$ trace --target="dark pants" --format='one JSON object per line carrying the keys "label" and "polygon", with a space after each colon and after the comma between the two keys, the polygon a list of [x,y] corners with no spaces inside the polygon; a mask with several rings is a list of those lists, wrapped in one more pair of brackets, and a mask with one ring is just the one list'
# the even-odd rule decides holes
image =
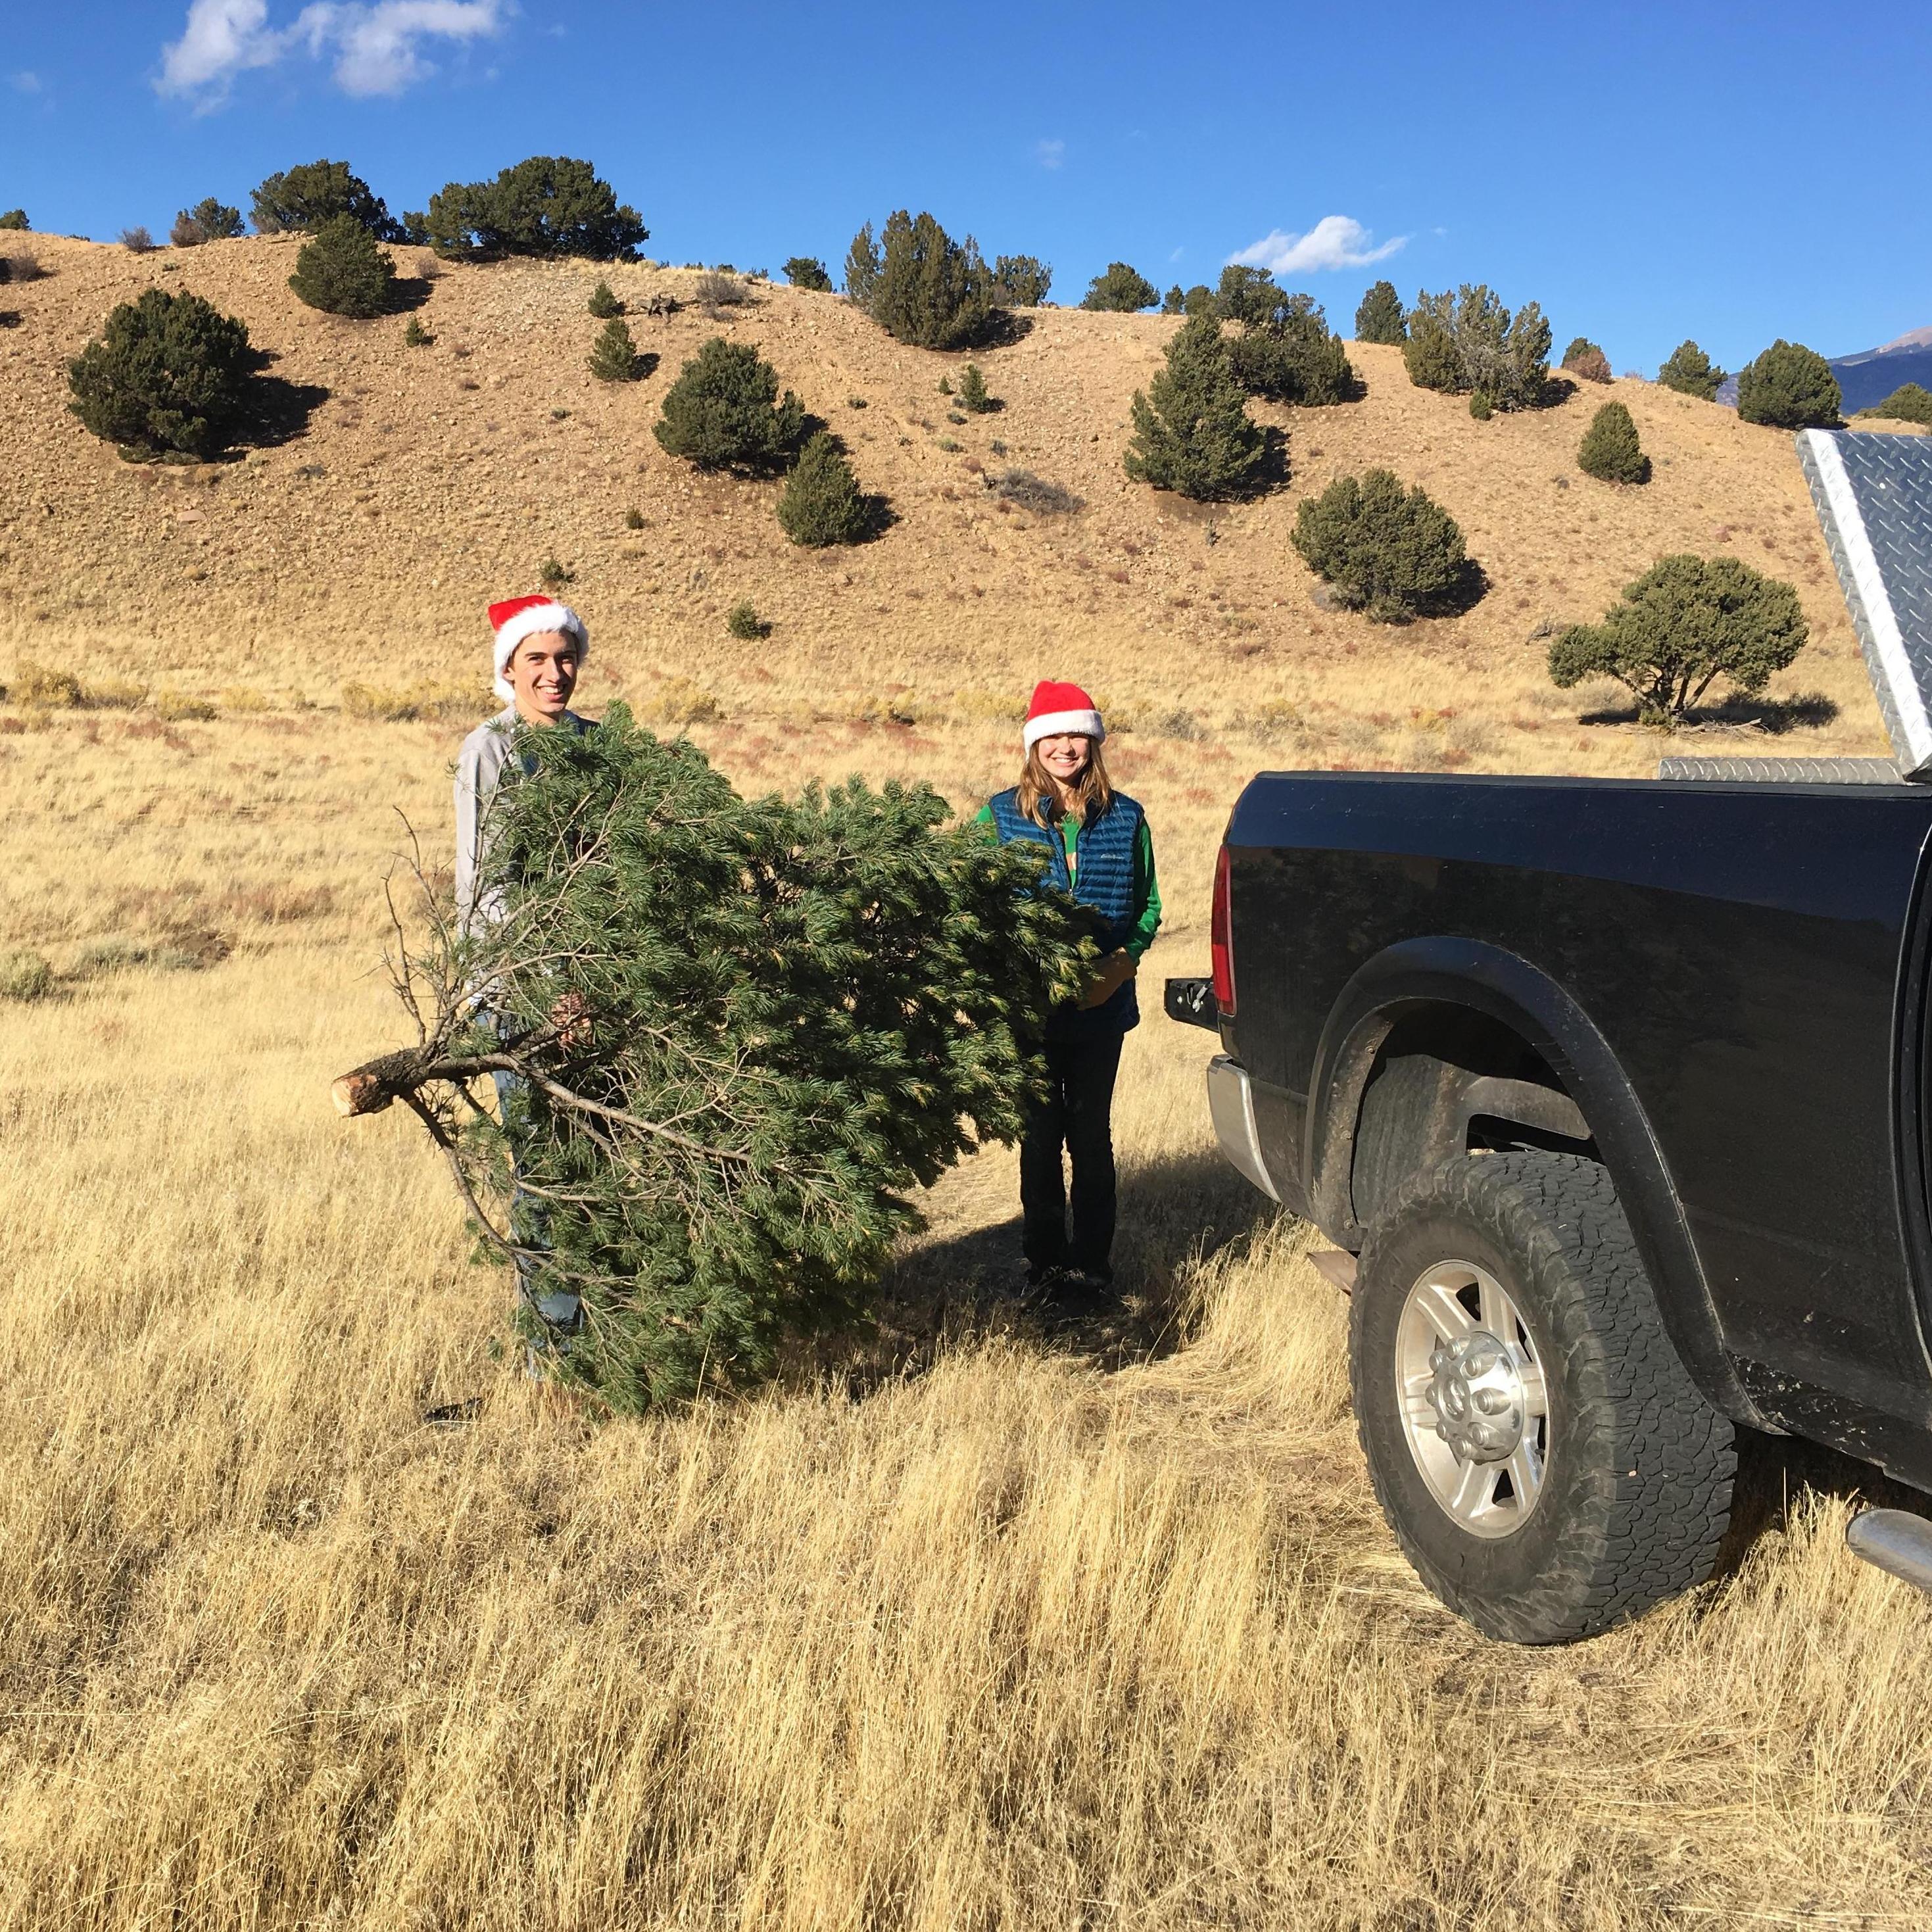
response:
{"label": "dark pants", "polygon": [[[1049,1076],[1047,1097],[1034,1108],[1020,1151],[1024,1252],[1033,1274],[1060,1266],[1076,1268],[1104,1281],[1111,1279],[1111,1252],[1116,1220],[1116,1179],[1111,1135],[1111,1105],[1124,1036],[1112,1031],[1088,1037],[1047,1042],[1044,1050]],[[1063,1148],[1072,1161],[1071,1232],[1068,1229],[1068,1197],[1062,1166]]]}
{"label": "dark pants", "polygon": [[[534,1286],[535,1269],[527,1256],[515,1257],[516,1292],[521,1304],[536,1314],[550,1350],[568,1350],[569,1336],[576,1332],[582,1318],[580,1298],[567,1292],[540,1292]],[[510,1238],[521,1247],[549,1248],[544,1212],[542,1204],[518,1188],[513,1194],[509,1217]],[[525,1086],[520,1076],[498,1070],[492,1075],[502,1113],[506,1119],[514,1099]],[[529,1350],[526,1366],[532,1376],[538,1372],[538,1351],[533,1344]]]}

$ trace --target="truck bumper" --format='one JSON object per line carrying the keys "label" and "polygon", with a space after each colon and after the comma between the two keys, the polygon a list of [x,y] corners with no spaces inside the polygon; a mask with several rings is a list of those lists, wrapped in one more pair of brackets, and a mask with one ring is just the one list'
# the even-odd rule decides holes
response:
{"label": "truck bumper", "polygon": [[1271,1199],[1280,1202],[1281,1197],[1263,1159],[1256,1121],[1252,1090],[1247,1071],[1237,1061],[1226,1055],[1216,1055],[1209,1063],[1207,1076],[1210,1116],[1221,1151],[1238,1172]]}

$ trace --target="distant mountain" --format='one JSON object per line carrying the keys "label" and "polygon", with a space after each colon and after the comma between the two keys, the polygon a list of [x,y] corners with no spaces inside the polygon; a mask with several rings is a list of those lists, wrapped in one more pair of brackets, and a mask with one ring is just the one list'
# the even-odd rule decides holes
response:
{"label": "distant mountain", "polygon": [[[1828,361],[1843,392],[1843,410],[1847,416],[1886,399],[1900,386],[1913,382],[1932,390],[1932,326],[1910,331],[1878,348]],[[1736,407],[1737,380],[1733,374],[1719,388],[1714,400],[1726,406]]]}
{"label": "distant mountain", "polygon": [[1932,326],[1910,331],[1876,349],[1832,360],[1830,364],[1844,393],[1844,408],[1847,416],[1881,401],[1904,383],[1914,382],[1932,389]]}

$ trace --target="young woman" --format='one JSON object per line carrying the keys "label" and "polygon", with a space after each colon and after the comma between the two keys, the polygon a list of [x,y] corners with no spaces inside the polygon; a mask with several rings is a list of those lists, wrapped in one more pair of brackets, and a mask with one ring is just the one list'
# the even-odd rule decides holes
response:
{"label": "young woman", "polygon": [[[490,808],[513,758],[517,725],[584,732],[592,723],[570,710],[568,703],[588,650],[587,628],[574,610],[545,596],[532,595],[490,605],[495,693],[506,700],[506,708],[469,734],[459,753],[455,775],[456,887],[458,931],[465,933],[496,920],[502,910],[488,892],[478,893],[489,842]],[[518,1259],[518,1293],[554,1346],[564,1346],[578,1325],[581,1306],[574,1294],[532,1292],[526,1262]],[[526,1196],[512,1202],[512,1223],[519,1242],[545,1246],[540,1217],[528,1210]],[[522,1083],[516,1075],[492,1076],[505,1113]],[[552,1017],[561,1024],[570,1017],[561,1004]],[[530,1372],[538,1372],[535,1349],[528,1358]]]}
{"label": "young woman", "polygon": [[[1023,1243],[1030,1286],[1052,1292],[1096,1292],[1110,1285],[1117,1203],[1110,1109],[1124,1034],[1138,1023],[1134,974],[1160,922],[1150,832],[1140,806],[1111,786],[1102,753],[1105,725],[1090,698],[1076,685],[1042,681],[1036,687],[1023,731],[1024,760],[1019,784],[994,797],[980,814],[1004,842],[1024,838],[1049,848],[1048,877],[1101,915],[1104,928],[1099,971],[1083,1000],[1049,1016],[1045,1051],[1050,1082],[1047,1098],[1034,1112],[1022,1144],[1021,1166]],[[1071,1229],[1062,1150],[1071,1163]]]}

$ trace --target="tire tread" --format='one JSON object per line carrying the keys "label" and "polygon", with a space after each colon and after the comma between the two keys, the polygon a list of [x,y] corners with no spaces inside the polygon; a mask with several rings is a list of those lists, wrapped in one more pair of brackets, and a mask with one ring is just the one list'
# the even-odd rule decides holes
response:
{"label": "tire tread", "polygon": [[[1504,1604],[1474,1601],[1406,1528],[1366,1428],[1361,1435],[1378,1499],[1406,1554],[1436,1592],[1492,1634],[1530,1642],[1566,1641],[1600,1633],[1690,1588],[1708,1576],[1728,1520],[1736,1461],[1732,1424],[1701,1394],[1672,1344],[1608,1170],[1582,1156],[1525,1152],[1456,1159],[1412,1178],[1376,1216],[1360,1258],[1363,1284],[1373,1280],[1378,1255],[1414,1220],[1445,1212],[1489,1229],[1528,1262],[1538,1280],[1534,1300],[1550,1313],[1571,1403],[1569,1454],[1586,1459],[1588,1475],[1575,1524],[1560,1536],[1551,1562],[1533,1584]],[[1365,1300],[1358,1287],[1352,1363],[1359,1429],[1366,1411],[1360,1330]]]}

